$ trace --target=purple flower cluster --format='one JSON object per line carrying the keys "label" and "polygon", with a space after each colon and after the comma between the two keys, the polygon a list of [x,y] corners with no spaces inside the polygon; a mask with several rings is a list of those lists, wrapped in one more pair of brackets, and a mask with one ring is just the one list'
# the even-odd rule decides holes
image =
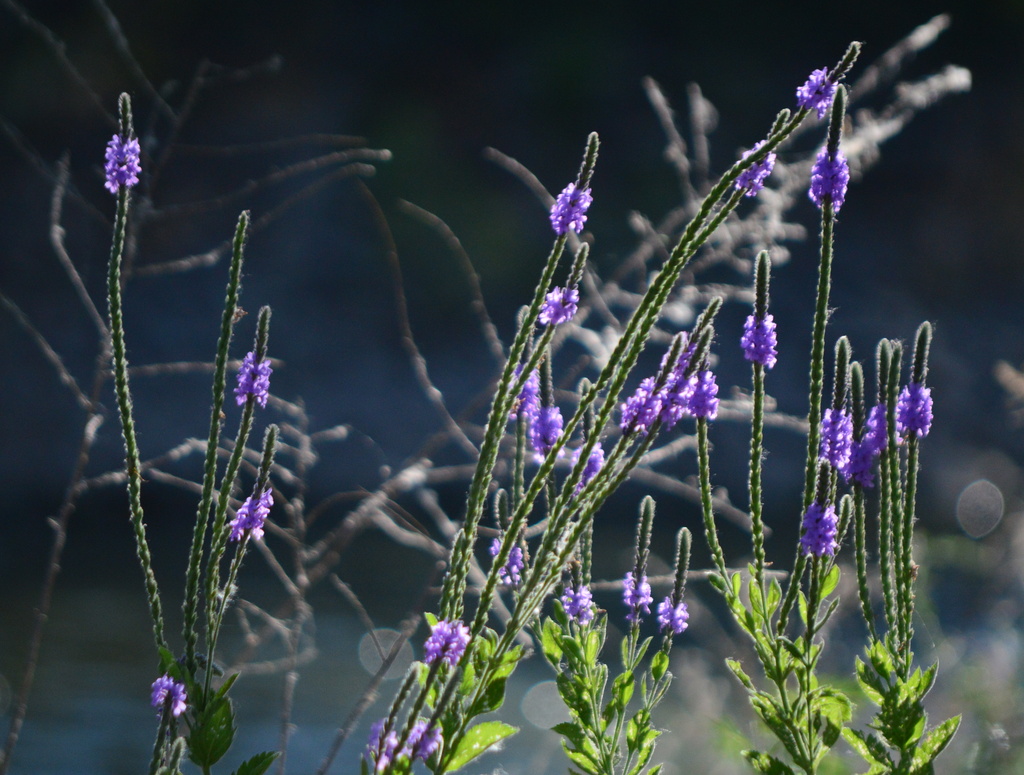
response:
{"label": "purple flower cluster", "polygon": [[853,438],[853,424],[851,415],[844,410],[830,408],[825,411],[820,426],[821,431],[819,451],[819,458],[827,462],[837,470],[843,470],[849,465]]}
{"label": "purple flower cluster", "polygon": [[[518,587],[522,580],[521,573],[525,566],[523,549],[516,545],[511,550],[506,564],[499,571],[499,581],[507,586]],[[501,538],[495,537],[489,549],[490,556],[495,557],[499,554],[502,542]]]}
{"label": "purple flower cluster", "polygon": [[804,555],[818,557],[833,556],[837,549],[838,521],[836,511],[831,504],[823,505],[815,501],[808,508],[803,517],[802,524],[801,549]]}
{"label": "purple flower cluster", "polygon": [[[515,402],[510,418],[514,420],[518,416],[531,417],[538,411],[540,403],[540,380],[538,371],[534,370],[525,381]],[[515,375],[517,379],[521,374],[523,366],[516,366]]]}
{"label": "purple flower cluster", "polygon": [[777,361],[777,345],[776,326],[773,314],[767,314],[761,319],[754,314],[750,314],[746,319],[741,341],[745,359],[753,363],[759,363],[767,369],[773,368]]}
{"label": "purple flower cluster", "polygon": [[570,229],[579,234],[583,229],[587,218],[586,213],[593,200],[590,188],[578,189],[575,183],[570,183],[558,196],[550,212],[550,220],[552,227],[556,234],[563,235]]}
{"label": "purple flower cluster", "polygon": [[271,488],[267,487],[254,499],[254,495],[250,495],[239,508],[230,524],[231,532],[228,540],[239,541],[248,532],[253,541],[262,539],[264,532],[263,527],[274,501]]}
{"label": "purple flower cluster", "polygon": [[180,717],[187,708],[187,695],[185,685],[166,674],[157,679],[152,685],[151,705],[162,712],[169,711],[173,717]]}
{"label": "purple flower cluster", "polygon": [[126,140],[115,134],[107,145],[105,153],[105,186],[111,193],[116,195],[121,187],[130,188],[138,184],[141,171],[140,156],[140,144],[136,138]]}
{"label": "purple flower cluster", "polygon": [[559,439],[563,429],[563,419],[559,408],[555,406],[540,406],[529,418],[528,437],[530,444],[538,459],[543,459]]}
{"label": "purple flower cluster", "polygon": [[687,629],[689,616],[686,604],[681,601],[674,606],[671,596],[666,596],[658,606],[657,610],[659,626],[664,630],[676,635],[680,634]]}
{"label": "purple flower cluster", "polygon": [[584,585],[577,588],[566,588],[561,600],[562,604],[567,615],[581,625],[585,624],[592,620],[594,615],[593,608],[593,598],[590,588]]}
{"label": "purple flower cluster", "polygon": [[266,407],[269,395],[269,382],[272,371],[269,359],[264,359],[256,364],[254,352],[249,352],[245,357],[237,375],[237,385],[235,389],[236,402],[239,406],[243,405],[250,396],[254,397],[256,401],[262,408]]}
{"label": "purple flower cluster", "polygon": [[816,161],[812,168],[811,183],[809,191],[809,197],[819,209],[823,208],[826,197],[830,199],[834,212],[838,213],[844,201],[850,177],[849,165],[845,156],[841,151],[837,151],[834,157],[829,153],[827,148],[823,147],[817,155]]}
{"label": "purple flower cluster", "polygon": [[921,439],[928,434],[933,420],[931,389],[918,383],[911,383],[902,389],[897,400],[896,413],[896,429],[901,438],[906,439],[912,434]]}
{"label": "purple flower cluster", "polygon": [[[598,474],[605,462],[603,446],[598,442],[591,452],[584,466],[581,477],[574,490],[574,495],[578,494],[583,488],[588,483]],[[582,451],[582,447],[575,450],[571,465],[575,466]]]}
{"label": "purple flower cluster", "polygon": [[627,621],[636,624],[641,620],[641,612],[650,614],[650,605],[653,601],[650,585],[646,575],[641,574],[638,582],[635,570],[628,572],[625,576],[623,586],[623,602],[630,610],[626,617]]}
{"label": "purple flower cluster", "polygon": [[460,621],[439,620],[433,627],[431,633],[424,645],[424,662],[430,666],[439,659],[445,660],[450,666],[455,666],[461,658],[470,640],[470,630]]}
{"label": "purple flower cluster", "polygon": [[393,729],[384,734],[387,718],[378,720],[372,725],[365,755],[367,759],[374,762],[374,772],[382,772],[398,757],[406,757],[411,761],[417,759],[427,760],[437,750],[442,738],[441,728],[434,726],[428,726],[428,722],[421,719],[416,721],[411,729],[401,750],[396,752],[398,744],[398,735]]}
{"label": "purple flower cluster", "polygon": [[538,317],[539,323],[546,326],[557,325],[570,321],[576,314],[580,297],[579,292],[576,288],[568,288],[556,287],[546,295]]}
{"label": "purple flower cluster", "polygon": [[[687,378],[685,373],[692,355],[692,348],[686,347],[668,375],[663,386],[656,390],[657,379],[651,377],[645,378],[630,397],[621,406],[620,427],[625,434],[634,432],[646,436],[655,422],[660,419],[664,429],[670,429],[684,416],[702,417],[716,419],[719,402],[717,398],[718,387],[713,373],[707,369]],[[662,369],[667,365],[663,358]]]}
{"label": "purple flower cluster", "polygon": [[[737,178],[735,185],[736,190],[745,190],[745,196],[751,197],[756,195],[764,186],[774,167],[776,160],[775,152],[770,152],[759,162],[753,164],[742,172]],[[744,159],[757,152],[766,142],[762,140],[749,150],[743,153],[742,158]]]}
{"label": "purple flower cluster", "polygon": [[877,404],[869,412],[861,439],[853,441],[849,463],[841,472],[846,480],[867,488],[874,487],[873,463],[876,457],[880,455],[887,445],[886,406]]}
{"label": "purple flower cluster", "polygon": [[836,84],[828,80],[828,68],[823,68],[813,71],[806,82],[796,90],[798,107],[816,110],[819,119],[823,118],[831,106],[836,90]]}

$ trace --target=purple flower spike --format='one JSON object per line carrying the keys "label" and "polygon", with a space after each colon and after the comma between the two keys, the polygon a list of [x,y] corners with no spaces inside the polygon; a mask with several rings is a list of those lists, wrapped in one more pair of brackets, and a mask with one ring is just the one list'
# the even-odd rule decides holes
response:
{"label": "purple flower spike", "polygon": [[806,82],[796,90],[798,107],[816,110],[819,119],[823,118],[831,106],[836,90],[836,84],[829,81],[827,67],[813,71]]}
{"label": "purple flower spike", "polygon": [[886,449],[888,442],[886,407],[883,403],[873,407],[869,412],[866,422],[862,442],[871,447],[873,454],[879,454]]}
{"label": "purple flower spike", "polygon": [[542,459],[553,447],[558,440],[563,430],[563,419],[559,408],[554,406],[546,406],[539,408],[531,420],[528,432],[529,441],[535,453],[536,457]]}
{"label": "purple flower spike", "polygon": [[821,421],[821,434],[819,450],[819,458],[827,462],[837,470],[842,470],[849,464],[853,439],[853,425],[851,416],[843,410],[827,409]]}
{"label": "purple flower spike", "polygon": [[685,602],[680,601],[677,605],[673,605],[672,596],[667,596],[657,607],[659,627],[676,635],[680,634],[687,629],[689,614]]}
{"label": "purple flower spike", "polygon": [[566,614],[580,625],[584,625],[594,618],[592,594],[588,586],[582,586],[577,589],[567,588],[561,599]]}
{"label": "purple flower spike", "polygon": [[899,395],[896,408],[896,429],[901,438],[906,439],[912,434],[921,439],[928,435],[933,419],[931,389],[918,383],[911,383],[902,389]]}
{"label": "purple flower spike", "polygon": [[697,418],[705,418],[713,421],[717,416],[719,401],[717,397],[718,389],[714,373],[709,370],[705,370],[700,372],[692,378],[692,391],[689,396],[688,407],[690,414]]}
{"label": "purple flower spike", "polygon": [[[763,159],[744,170],[736,179],[735,186],[737,190],[745,190],[745,196],[753,197],[763,188],[774,167],[776,160],[775,152],[770,152]],[[757,151],[764,145],[765,141],[762,140],[749,150],[743,153],[742,158],[745,159]]]}
{"label": "purple flower spike", "polygon": [[[581,477],[574,490],[574,495],[578,494],[583,488],[588,483],[597,475],[603,466],[605,461],[603,448],[600,443],[597,443],[591,453],[583,469]],[[583,448],[578,448],[574,453],[572,461],[573,467],[578,461]]]}
{"label": "purple flower spike", "polygon": [[865,438],[859,441],[853,441],[849,461],[846,467],[841,470],[843,477],[848,481],[866,488],[874,488],[874,480],[873,465],[877,454],[869,441]]}
{"label": "purple flower spike", "polygon": [[593,200],[590,189],[577,189],[575,183],[570,183],[558,196],[550,212],[550,219],[552,227],[556,234],[563,235],[570,229],[579,234],[583,229],[587,218],[586,213]]}
{"label": "purple flower spike", "polygon": [[557,325],[570,321],[577,312],[580,295],[578,289],[556,287],[546,295],[545,300],[540,311],[538,320],[541,325]]}
{"label": "purple flower spike", "polygon": [[753,363],[759,363],[767,369],[773,368],[777,361],[777,346],[776,325],[772,314],[767,314],[762,319],[751,313],[746,320],[741,341],[745,359]]}
{"label": "purple flower spike", "polygon": [[248,530],[253,541],[262,539],[264,532],[263,527],[274,501],[271,488],[267,487],[254,502],[254,498],[251,494],[238,509],[235,517],[230,524],[231,532],[228,540],[239,541]]}
{"label": "purple flower spike", "polygon": [[623,602],[631,610],[626,616],[627,621],[636,624],[641,620],[641,612],[650,614],[650,604],[653,600],[651,588],[646,575],[641,575],[638,582],[634,571],[630,571],[625,575],[623,589]]}
{"label": "purple flower spike", "polygon": [[826,148],[822,148],[819,152],[815,163],[812,169],[811,183],[808,195],[819,209],[823,208],[826,196],[830,198],[833,208],[833,212],[838,213],[844,201],[850,177],[849,165],[845,156],[842,152],[837,150],[835,157],[831,157]]}
{"label": "purple flower spike", "polygon": [[106,147],[105,156],[105,186],[111,193],[116,195],[121,187],[130,188],[138,184],[141,171],[140,158],[140,146],[137,139],[124,140],[118,135],[114,135]]}
{"label": "purple flower spike", "polygon": [[461,658],[470,640],[470,633],[468,628],[459,620],[450,621],[446,620],[440,620],[433,626],[431,634],[424,644],[424,662],[430,666],[439,659],[445,660],[450,666],[455,666]]}
{"label": "purple flower spike", "polygon": [[411,729],[400,755],[407,756],[410,760],[417,759],[427,760],[438,747],[442,736],[441,728],[434,726],[428,726],[428,721],[418,720]]}
{"label": "purple flower spike", "polygon": [[[510,418],[514,420],[518,415],[527,418],[534,418],[539,408],[540,380],[538,371],[534,370],[526,379],[513,407]],[[516,367],[515,374],[517,379],[522,373],[522,365]]]}
{"label": "purple flower spike", "polygon": [[[525,566],[522,547],[516,546],[511,549],[507,562],[499,571],[499,579],[502,584],[513,587],[518,587],[522,580],[521,573]],[[496,557],[499,554],[502,542],[501,538],[497,537],[493,539],[489,552],[492,557]]]}
{"label": "purple flower spike", "polygon": [[803,533],[800,540],[801,550],[805,556],[833,556],[838,548],[837,544],[838,522],[836,512],[832,505],[824,506],[814,501],[808,508],[804,515],[802,525]]}
{"label": "purple flower spike", "polygon": [[249,396],[253,396],[262,409],[266,407],[269,395],[269,381],[272,370],[269,359],[264,359],[259,363],[255,363],[255,352],[249,352],[245,357],[237,375],[237,385],[235,389],[236,402],[240,407],[245,403]]}
{"label": "purple flower spike", "polygon": [[176,681],[166,674],[156,680],[152,685],[151,705],[161,711],[169,710],[173,717],[180,717],[187,708],[187,696],[184,684]]}
{"label": "purple flower spike", "polygon": [[620,425],[624,433],[636,432],[641,435],[646,435],[662,410],[662,401],[660,395],[654,392],[656,381],[652,376],[643,380],[634,393],[621,407],[621,420]]}
{"label": "purple flower spike", "polygon": [[365,753],[366,758],[374,762],[374,772],[383,772],[391,763],[396,754],[398,739],[397,734],[393,729],[383,736],[386,719],[380,719],[372,725]]}

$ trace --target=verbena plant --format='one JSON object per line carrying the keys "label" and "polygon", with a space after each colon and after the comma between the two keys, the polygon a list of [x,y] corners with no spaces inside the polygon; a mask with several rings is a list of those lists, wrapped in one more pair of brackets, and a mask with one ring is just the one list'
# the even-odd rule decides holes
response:
{"label": "verbena plant", "polygon": [[[586,224],[600,142],[590,135],[577,178],[549,205],[555,238],[532,299],[518,316],[515,339],[507,349],[495,343],[502,365],[478,445],[456,430],[477,457],[461,521],[437,520],[452,533],[436,614],[426,614],[431,632],[359,760],[363,772],[409,772],[417,761],[434,773],[457,771],[517,731],[504,721],[481,718],[501,708],[510,676],[535,647],[551,665],[570,720],[556,726],[572,771],[598,774],[656,772],[657,707],[669,689],[671,643],[687,629],[686,587],[691,539],[688,529],[678,533],[675,567],[656,610],[661,639],[654,653],[642,624],[655,602],[647,565],[656,507],[650,496],[640,506],[634,564],[620,584],[628,626],[614,679],[602,659],[611,613],[597,609],[592,596],[594,518],[627,478],[641,475],[658,455],[679,453],[672,432],[697,450],[699,503],[713,568],[701,574],[724,598],[735,624],[750,638],[760,671],[728,661],[778,747],[742,753],[756,770],[769,773],[818,772],[841,735],[865,760],[871,773],[926,773],[955,732],[958,718],[928,729],[922,701],[935,679],[936,667],[922,671],[913,660],[913,534],[919,446],[931,425],[931,397],[926,382],[930,326],[921,325],[904,385],[901,344],[886,340],[877,347],[875,399],[867,401],[863,370],[845,337],[836,342],[831,394],[825,392],[827,325],[836,214],[845,202],[850,173],[842,139],[848,93],[843,83],[861,48],[854,43],[834,67],[815,71],[797,93],[797,108],[780,111],[766,135],[716,181],[686,187],[688,221],[665,228],[676,237],[670,250],[657,229],[644,235],[641,265],[649,274],[627,302],[611,284],[593,292],[605,308],[626,308],[610,339],[595,338],[580,319],[599,308],[583,295],[597,283],[588,263],[589,244],[578,239]],[[160,589],[152,567],[141,496],[143,474],[154,467],[142,460],[135,436],[121,297],[134,189],[143,173],[129,97],[121,95],[118,131],[106,149],[106,186],[117,197],[108,279],[107,344],[126,452],[125,483],[160,663],[151,698],[160,717],[149,772],[177,773],[187,759],[209,773],[235,741],[235,711],[229,692],[241,672],[219,667],[216,657],[225,615],[238,598],[236,583],[245,554],[275,525],[268,520],[284,482],[295,473],[275,460],[282,430],[270,423],[259,455],[246,447],[256,413],[270,402],[269,308],[258,314],[254,345],[237,370],[234,399],[241,411],[231,442],[223,441],[228,372],[250,216],[242,212],[230,248],[229,276],[214,363],[210,424],[185,584],[181,641],[166,632]],[[764,425],[788,419],[771,409],[765,383],[778,355],[768,293],[772,251],[785,255],[767,224],[807,188],[821,215],[819,278],[809,356],[809,406],[806,420],[807,446],[800,540],[787,573],[766,558],[761,475]],[[858,683],[878,709],[865,731],[853,727],[852,702],[819,673],[825,626],[837,607],[838,552],[851,543],[868,641],[856,668]],[[713,421],[731,412],[751,423],[748,510],[740,514],[751,530],[752,560],[744,571],[729,566],[718,538],[718,520],[739,510],[713,494],[708,432]],[[721,295],[692,285],[694,259],[715,263],[735,250],[735,233],[745,233],[757,250],[752,293],[743,288]],[[786,178],[746,233],[736,209],[764,190],[786,142],[828,115],[830,129],[812,165],[778,163]],[[753,373],[749,401],[721,401],[714,372],[715,348],[736,340]],[[571,391],[556,389],[556,357],[567,337],[580,341],[600,368]],[[754,301],[743,333],[715,331],[716,314],[731,295]],[[310,577],[291,580],[295,592],[289,669],[297,665]],[[303,547],[304,516],[291,501],[293,529],[281,532],[318,558],[337,552],[334,543]],[[287,732],[279,749],[253,754],[235,773],[260,775],[285,751]],[[655,83],[647,86],[659,115],[671,125],[671,113]],[[672,324],[681,311],[704,306],[686,333]],[[345,724],[319,771],[328,770],[352,723]],[[877,534],[878,563],[868,563],[868,527]],[[657,350],[661,366],[645,373],[645,351]],[[427,465],[402,472],[422,485]],[[685,152],[675,157],[682,175],[688,172]]]}

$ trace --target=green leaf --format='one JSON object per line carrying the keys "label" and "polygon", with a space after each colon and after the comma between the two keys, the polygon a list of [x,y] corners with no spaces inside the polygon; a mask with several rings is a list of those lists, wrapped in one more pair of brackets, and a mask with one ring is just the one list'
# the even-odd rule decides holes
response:
{"label": "green leaf", "polygon": [[612,688],[612,699],[609,703],[605,711],[606,717],[609,713],[612,708],[623,709],[627,706],[633,694],[635,683],[632,673],[622,673],[615,678]]}
{"label": "green leaf", "polygon": [[551,619],[545,619],[542,627],[541,638],[541,643],[544,656],[549,662],[553,666],[557,668],[560,663],[563,651],[561,646],[562,634],[560,629],[556,622]]}
{"label": "green leaf", "polygon": [[239,673],[234,673],[225,680],[214,696],[216,700],[225,697],[228,692],[240,675]]}
{"label": "green leaf", "polygon": [[769,585],[767,599],[767,608],[769,615],[774,614],[781,601],[782,596],[781,587],[777,579],[773,578]]}
{"label": "green leaf", "polygon": [[595,631],[591,631],[585,636],[584,645],[584,656],[587,664],[592,664],[596,663],[599,655],[602,643],[601,633]]}
{"label": "green leaf", "polygon": [[894,766],[893,762],[886,749],[885,745],[874,735],[848,728],[844,728],[841,733],[845,741],[868,763],[872,766],[871,772],[876,772],[875,767],[883,768],[876,771],[890,771]]}
{"label": "green leaf", "polygon": [[452,772],[461,768],[484,753],[489,748],[520,730],[502,722],[496,721],[487,721],[472,727],[468,729],[456,747],[446,758],[441,772]]}
{"label": "green leaf", "polygon": [[437,616],[434,614],[429,612],[425,612],[424,617],[426,620],[428,625],[432,628],[437,624],[438,620]]}
{"label": "green leaf", "polygon": [[852,704],[848,697],[837,690],[827,688],[822,690],[816,702],[816,709],[826,723],[823,732],[823,740],[826,746],[830,748],[835,744],[843,728],[852,718]]}
{"label": "green leaf", "polygon": [[270,767],[279,756],[279,752],[264,752],[255,755],[243,763],[234,771],[233,775],[263,775]]}
{"label": "green leaf", "polygon": [[589,775],[602,775],[602,771],[598,763],[582,751],[569,748],[563,740],[562,744],[563,750],[568,758],[582,770]]}
{"label": "green leaf", "polygon": [[195,722],[188,737],[189,755],[190,759],[199,766],[208,768],[220,760],[229,749],[233,741],[235,733],[233,710],[230,701],[225,697],[211,703]]}
{"label": "green leaf", "polygon": [[[748,593],[750,601],[750,605],[752,610],[757,617],[762,620],[764,619],[764,601],[759,584],[757,583],[756,579],[751,578],[748,583]],[[751,573],[753,573],[753,569],[751,565]]]}
{"label": "green leaf", "polygon": [[651,673],[653,678],[656,682],[661,680],[667,671],[669,664],[669,655],[660,650],[652,659],[651,668]]}
{"label": "green leaf", "polygon": [[766,753],[749,750],[745,750],[740,753],[756,771],[770,775],[795,775],[794,771],[786,764],[772,756]]}
{"label": "green leaf", "polygon": [[742,668],[741,664],[736,660],[729,658],[725,660],[727,666],[734,674],[741,683],[750,691],[755,691],[755,687],[752,681]]}
{"label": "green leaf", "polygon": [[836,588],[840,580],[840,569],[838,565],[833,565],[826,575],[822,583],[821,590],[821,599],[828,597]]}
{"label": "green leaf", "polygon": [[883,704],[888,688],[882,680],[871,668],[858,657],[855,660],[857,681],[860,687],[872,702],[879,706]]}
{"label": "green leaf", "polygon": [[726,585],[724,580],[718,573],[710,573],[707,578],[708,582],[718,591],[725,595]]}
{"label": "green leaf", "polygon": [[944,722],[929,732],[913,755],[912,766],[913,771],[921,770],[932,762],[944,749],[952,739],[958,728],[961,720],[959,715]]}
{"label": "green leaf", "polygon": [[588,664],[585,659],[583,650],[579,642],[572,638],[567,636],[562,639],[561,644],[564,654],[573,672],[581,672],[575,668],[583,665]]}

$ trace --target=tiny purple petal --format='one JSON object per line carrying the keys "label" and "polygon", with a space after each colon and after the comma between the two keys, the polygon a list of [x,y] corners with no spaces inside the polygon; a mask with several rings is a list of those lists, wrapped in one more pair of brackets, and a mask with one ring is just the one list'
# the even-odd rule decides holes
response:
{"label": "tiny purple petal", "polygon": [[803,533],[800,540],[801,550],[805,556],[810,555],[818,557],[833,556],[838,548],[837,544],[838,522],[836,512],[832,505],[823,506],[814,501],[808,508],[804,515],[802,522]]}
{"label": "tiny purple petal", "polygon": [[411,760],[419,758],[426,761],[438,747],[440,743],[442,734],[440,728],[435,726],[428,727],[428,721],[418,720],[409,732],[406,742],[400,754],[406,756]]}
{"label": "tiny purple petal", "polygon": [[[515,420],[519,415],[525,418],[531,418],[535,416],[539,408],[540,380],[538,371],[534,370],[526,379],[514,404],[509,418]],[[515,372],[516,380],[522,374],[522,365],[516,367]]]}
{"label": "tiny purple petal", "polygon": [[866,488],[874,487],[873,463],[877,455],[872,445],[865,438],[858,441],[854,441],[852,445],[848,464],[840,471],[846,480]]}
{"label": "tiny purple petal", "polygon": [[[753,197],[763,188],[774,167],[776,160],[775,152],[770,152],[759,162],[753,164],[742,172],[735,181],[735,189],[740,190],[745,190],[745,196]],[[742,158],[745,159],[757,151],[764,145],[765,141],[762,140],[749,150],[744,152]]]}
{"label": "tiny purple petal", "polygon": [[105,156],[105,186],[111,193],[116,195],[121,187],[128,188],[134,187],[139,181],[139,176],[141,172],[140,157],[140,146],[137,139],[125,140],[118,135],[114,135],[106,147]]}
{"label": "tiny purple petal", "polygon": [[566,588],[561,600],[565,611],[567,615],[581,625],[585,624],[592,620],[594,615],[592,594],[588,586],[582,586],[578,589]]}
{"label": "tiny purple petal", "polygon": [[269,395],[269,381],[272,370],[269,359],[263,359],[259,364],[255,363],[255,352],[249,352],[245,357],[237,375],[237,385],[235,389],[236,403],[241,407],[251,395],[262,409],[266,407]]}
{"label": "tiny purple petal", "polygon": [[558,196],[550,212],[550,219],[552,227],[557,235],[564,235],[570,228],[578,234],[582,231],[587,219],[586,212],[592,203],[593,199],[589,188],[578,190],[575,183],[570,183]]}
{"label": "tiny purple petal", "polygon": [[772,314],[768,314],[759,319],[755,314],[750,314],[745,322],[741,343],[745,359],[753,363],[759,363],[767,369],[773,368],[777,361],[777,346],[776,325]]}
{"label": "tiny purple petal", "polygon": [[556,287],[546,295],[545,300],[540,311],[538,318],[539,323],[543,325],[558,325],[570,321],[575,315],[578,310],[579,292],[576,288],[566,288]]}
{"label": "tiny purple petal", "polygon": [[818,208],[823,208],[826,197],[830,198],[833,208],[833,212],[838,213],[844,202],[850,177],[849,165],[845,156],[841,151],[837,151],[835,158],[831,157],[826,148],[822,148],[819,152],[815,163],[812,169],[811,182],[809,196]]}
{"label": "tiny purple petal", "polygon": [[813,71],[806,82],[796,90],[798,107],[816,110],[819,119],[823,118],[831,106],[836,90],[836,84],[829,81],[827,67]]}
{"label": "tiny purple petal", "polygon": [[918,383],[911,383],[902,389],[899,395],[896,408],[896,429],[901,438],[907,438],[912,434],[920,438],[928,435],[933,419],[931,389]]}
{"label": "tiny purple petal", "polygon": [[187,708],[187,695],[185,685],[165,674],[157,679],[152,685],[151,705],[161,711],[169,709],[173,717],[180,717]]}
{"label": "tiny purple petal", "polygon": [[667,596],[658,606],[657,610],[659,626],[664,630],[670,631],[675,635],[680,634],[687,629],[689,616],[687,607],[685,602],[680,601],[677,605],[673,605],[672,596]]}
{"label": "tiny purple petal", "polygon": [[431,634],[424,644],[424,662],[429,665],[440,659],[444,660],[451,666],[455,666],[461,658],[470,640],[470,633],[468,628],[459,620],[450,621],[446,620],[440,620],[433,626]]}
{"label": "tiny purple petal", "polygon": [[870,446],[874,454],[879,454],[886,449],[888,442],[887,413],[885,404],[880,404],[873,407],[869,412],[866,422],[862,442]]}

